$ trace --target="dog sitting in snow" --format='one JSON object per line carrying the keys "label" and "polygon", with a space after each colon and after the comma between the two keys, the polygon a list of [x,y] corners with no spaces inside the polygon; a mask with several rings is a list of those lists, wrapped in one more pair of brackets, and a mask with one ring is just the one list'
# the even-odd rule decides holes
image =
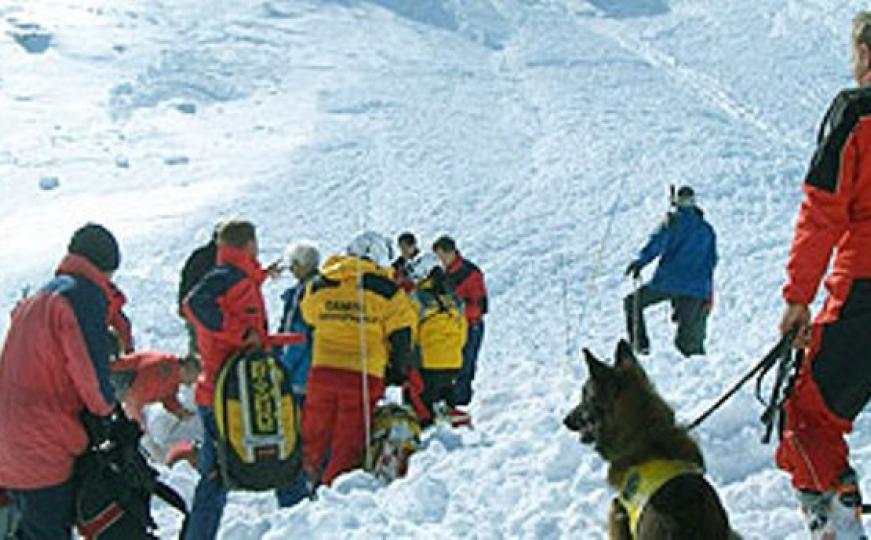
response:
{"label": "dog sitting in snow", "polygon": [[704,477],[704,461],[699,448],[684,429],[676,425],[673,411],[657,393],[633,354],[628,343],[621,341],[617,347],[614,367],[597,360],[587,349],[583,350],[590,375],[584,386],[581,402],[563,421],[567,428],[579,433],[581,443],[591,445],[609,464],[608,481],[618,492],[610,507],[608,528],[611,540],[639,540],[686,539],[724,540],[739,538],[730,529],[727,514],[711,484]]}

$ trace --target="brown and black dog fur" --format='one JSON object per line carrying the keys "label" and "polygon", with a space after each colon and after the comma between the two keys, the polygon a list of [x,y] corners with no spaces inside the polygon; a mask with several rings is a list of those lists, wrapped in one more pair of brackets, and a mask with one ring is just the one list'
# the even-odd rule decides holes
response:
{"label": "brown and black dog fur", "polygon": [[[693,463],[704,471],[704,462],[700,449],[684,428],[676,425],[673,411],[657,393],[626,342],[622,340],[617,347],[614,367],[601,362],[585,349],[584,354],[590,376],[584,385],[582,400],[563,421],[567,428],[579,433],[582,444],[590,444],[609,463],[608,483],[619,491],[630,468],[652,460],[678,460]],[[714,489],[700,473],[676,477],[665,484],[650,498],[639,520],[636,540],[723,540],[739,538],[731,531],[726,513]],[[608,529],[611,540],[632,540],[628,515],[616,497],[609,510]]]}

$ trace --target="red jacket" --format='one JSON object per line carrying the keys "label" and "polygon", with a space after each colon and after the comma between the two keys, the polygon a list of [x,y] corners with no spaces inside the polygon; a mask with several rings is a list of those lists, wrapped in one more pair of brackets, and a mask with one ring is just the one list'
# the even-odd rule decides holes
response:
{"label": "red jacket", "polygon": [[470,326],[479,323],[488,310],[488,298],[483,273],[476,265],[465,259],[457,252],[456,258],[447,271],[447,283],[465,304],[464,313]]}
{"label": "red jacket", "polygon": [[142,425],[142,409],[146,404],[161,402],[170,413],[176,413],[184,409],[176,397],[180,384],[180,371],[179,360],[175,355],[153,351],[147,351],[126,355],[111,364],[111,368],[114,372],[131,370],[136,372],[133,382],[124,395],[123,400],[125,412]]}
{"label": "red jacket", "polygon": [[77,255],[67,255],[59,266],[56,277],[34,295],[20,302],[14,309],[0,359],[0,486],[17,489],[36,489],[60,484],[71,477],[74,461],[86,448],[87,435],[78,415],[85,409],[102,416],[111,413],[115,396],[109,381],[107,322],[112,287],[105,275],[86,259]]}
{"label": "red jacket", "polygon": [[820,323],[830,322],[838,317],[856,278],[871,278],[871,91],[866,82],[861,88],[841,92],[834,100],[821,126],[818,146],[805,179],[805,198],[801,206],[787,269],[788,281],[782,293],[788,302],[807,304],[812,302],[834,251],[835,257],[825,284],[830,296],[818,319]]}
{"label": "red jacket", "polygon": [[215,379],[224,362],[233,354],[241,350],[246,334],[252,331],[258,333],[262,342],[267,344],[267,320],[264,300],[260,288],[266,277],[266,273],[255,258],[242,249],[222,245],[218,250],[217,266],[208,272],[187,296],[184,309],[185,315],[197,329],[197,341],[203,369],[198,379],[195,396],[198,405],[212,406]]}
{"label": "red jacket", "polygon": [[134,342],[132,334],[132,326],[128,318],[122,309],[126,302],[126,297],[115,285],[110,282],[109,284],[110,288],[108,320],[109,326],[115,329],[120,339],[123,353],[132,353],[134,349]]}

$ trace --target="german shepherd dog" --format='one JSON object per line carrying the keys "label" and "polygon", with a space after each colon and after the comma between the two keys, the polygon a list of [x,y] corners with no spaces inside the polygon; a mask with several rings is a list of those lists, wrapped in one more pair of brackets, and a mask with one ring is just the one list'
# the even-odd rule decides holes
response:
{"label": "german shepherd dog", "polygon": [[[563,421],[568,429],[579,433],[581,443],[592,446],[609,464],[608,482],[619,494],[611,503],[608,520],[608,529],[611,540],[723,540],[740,538],[730,530],[727,515],[715,491],[704,477],[704,462],[700,449],[683,428],[675,424],[674,412],[657,393],[626,341],[621,340],[617,347],[613,367],[600,361],[588,350],[583,350],[590,378],[584,383],[582,400]],[[661,484],[645,479],[645,475],[658,477]],[[641,502],[632,504],[633,497]]]}

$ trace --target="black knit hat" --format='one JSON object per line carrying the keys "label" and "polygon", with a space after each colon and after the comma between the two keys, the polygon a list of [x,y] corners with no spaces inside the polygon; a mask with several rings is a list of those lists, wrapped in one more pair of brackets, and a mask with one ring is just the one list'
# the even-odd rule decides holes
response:
{"label": "black knit hat", "polygon": [[90,261],[100,270],[104,272],[114,271],[118,268],[120,261],[119,247],[116,240],[110,231],[101,225],[93,223],[88,223],[74,232],[68,247],[68,253],[81,255]]}

